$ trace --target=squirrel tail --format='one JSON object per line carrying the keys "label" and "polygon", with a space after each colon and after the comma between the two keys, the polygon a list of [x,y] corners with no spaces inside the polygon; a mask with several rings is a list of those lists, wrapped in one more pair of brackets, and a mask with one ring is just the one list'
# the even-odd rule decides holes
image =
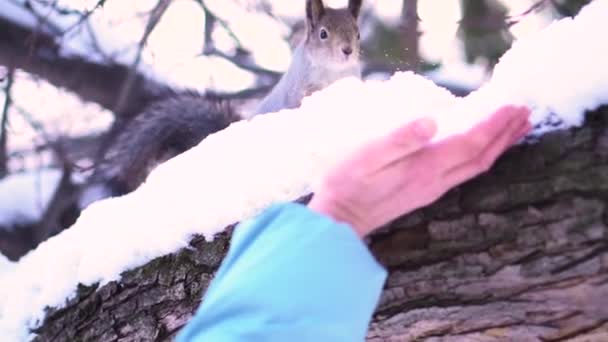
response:
{"label": "squirrel tail", "polygon": [[149,107],[127,124],[125,128],[108,148],[103,159],[96,168],[90,182],[81,199],[80,207],[84,207],[96,200],[107,197],[125,194],[132,191],[140,185],[155,166],[195,146],[208,135],[224,129],[232,123],[241,119],[231,107],[228,101],[211,98],[197,93],[184,93],[152,103]]}

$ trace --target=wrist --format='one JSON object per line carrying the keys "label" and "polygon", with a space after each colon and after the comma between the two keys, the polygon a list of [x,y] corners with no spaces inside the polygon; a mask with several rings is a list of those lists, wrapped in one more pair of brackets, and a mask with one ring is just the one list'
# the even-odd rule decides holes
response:
{"label": "wrist", "polygon": [[364,238],[371,231],[364,222],[360,219],[358,214],[352,210],[349,209],[348,206],[342,205],[340,201],[335,200],[330,196],[319,195],[315,194],[309,203],[308,206],[311,210],[328,217],[337,222],[349,225],[360,238]]}

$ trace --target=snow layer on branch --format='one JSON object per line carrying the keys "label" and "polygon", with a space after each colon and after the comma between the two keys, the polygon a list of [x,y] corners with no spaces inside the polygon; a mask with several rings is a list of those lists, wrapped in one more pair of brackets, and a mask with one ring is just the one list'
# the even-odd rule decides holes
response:
{"label": "snow layer on branch", "polygon": [[24,173],[12,174],[0,180],[0,229],[10,229],[16,225],[23,224],[29,224],[38,221],[45,209],[47,204],[54,193],[61,177],[61,171],[54,169],[46,169],[48,170],[35,171]]}
{"label": "snow layer on branch", "polygon": [[204,140],[196,147],[159,166],[139,189],[128,195],[95,203],[85,210],[73,227],[41,244],[37,249],[24,257],[0,286],[0,330],[8,341],[28,339],[28,329],[42,323],[44,306],[62,306],[67,298],[74,296],[77,284],[106,283],[120,278],[120,273],[185,246],[193,234],[198,233],[210,238],[229,224],[251,217],[273,202],[293,200],[309,192],[327,169],[359,145],[418,117],[430,115],[438,120],[439,130],[436,141],[467,130],[503,104],[526,104],[534,108],[533,124],[538,125],[538,131],[580,125],[583,120],[583,111],[608,103],[608,47],[585,38],[608,31],[608,0],[594,0],[575,20],[565,19],[534,35],[517,42],[499,63],[493,78],[480,89],[465,98],[457,98],[425,78],[409,73],[398,73],[388,81],[360,81],[347,78],[306,99],[299,109],[287,110],[236,123]]}
{"label": "snow layer on branch", "polygon": [[7,259],[4,255],[0,254],[0,283],[4,282],[3,281],[2,277],[15,267],[16,264]]}

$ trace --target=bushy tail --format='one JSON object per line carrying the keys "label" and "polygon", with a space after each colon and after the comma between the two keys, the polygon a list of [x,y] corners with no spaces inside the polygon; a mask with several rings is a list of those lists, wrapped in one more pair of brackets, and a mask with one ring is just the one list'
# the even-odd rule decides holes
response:
{"label": "bushy tail", "polygon": [[136,188],[144,181],[151,170],[160,163],[195,146],[208,135],[224,129],[232,123],[241,119],[230,106],[228,102],[210,98],[194,93],[186,93],[177,95],[151,104],[148,108],[129,123],[108,148],[103,160],[97,167],[93,176],[88,196],[97,197],[81,200],[82,206],[100,198],[128,193]]}

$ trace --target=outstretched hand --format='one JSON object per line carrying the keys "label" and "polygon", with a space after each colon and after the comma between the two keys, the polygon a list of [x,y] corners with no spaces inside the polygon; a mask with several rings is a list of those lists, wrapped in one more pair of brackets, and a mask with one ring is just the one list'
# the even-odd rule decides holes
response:
{"label": "outstretched hand", "polygon": [[496,111],[488,120],[479,124],[464,134],[454,136],[435,144],[428,144],[436,132],[436,123],[430,119],[421,119],[398,129],[390,134],[367,144],[333,169],[326,176],[309,204],[311,209],[326,215],[340,222],[350,224],[361,237],[396,218],[435,201],[451,188],[488,170],[499,156],[509,147],[523,137],[531,128],[528,118],[530,113],[526,107],[505,106]]}

